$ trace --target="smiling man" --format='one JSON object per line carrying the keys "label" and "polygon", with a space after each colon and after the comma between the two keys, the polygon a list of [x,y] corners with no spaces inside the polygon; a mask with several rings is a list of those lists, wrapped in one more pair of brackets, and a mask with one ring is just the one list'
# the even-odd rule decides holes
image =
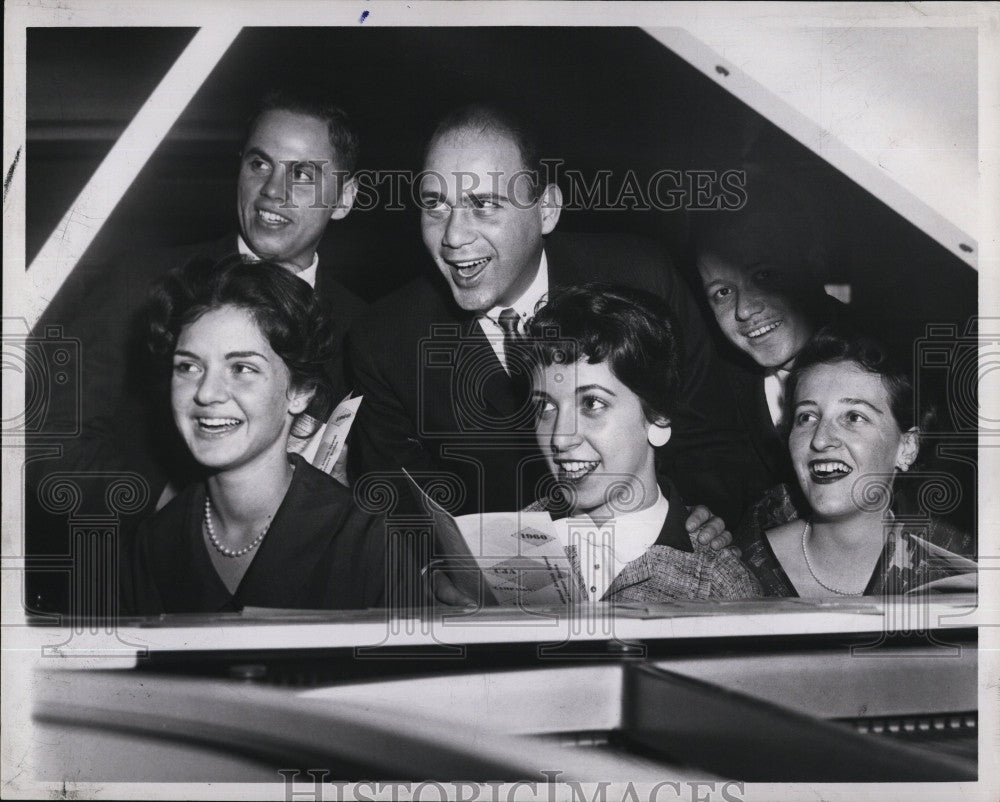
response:
{"label": "smiling man", "polygon": [[729,382],[743,426],[753,447],[748,455],[754,468],[747,472],[750,502],[779,481],[795,485],[786,443],[779,433],[785,381],[798,355],[819,327],[846,316],[847,306],[827,295],[820,277],[825,257],[819,228],[790,183],[755,167],[747,170],[749,204],[741,210],[717,213],[700,221],[697,234],[696,260],[706,299],[722,334],[733,348],[725,355]]}
{"label": "smiling man", "polygon": [[557,185],[545,182],[536,139],[522,121],[495,106],[476,105],[455,110],[440,123],[427,146],[419,190],[422,238],[440,276],[422,276],[375,305],[352,329],[348,350],[359,391],[366,397],[354,429],[353,452],[355,476],[406,469],[425,482],[436,476],[454,490],[451,507],[460,513],[519,509],[536,498],[547,471],[533,434],[534,411],[528,398],[526,374],[515,345],[524,325],[551,288],[596,281],[628,284],[667,299],[682,331],[684,380],[678,414],[682,436],[661,454],[685,483],[684,494],[726,516],[730,496],[717,480],[731,468],[727,447],[736,435],[726,428],[725,393],[713,390],[715,357],[704,324],[683,282],[656,247],[640,239],[614,235],[563,235],[553,233],[561,214],[562,195]]}
{"label": "smiling man", "polygon": [[420,192],[423,242],[449,286],[457,306],[466,311],[483,314],[488,321],[497,317],[489,314],[494,309],[510,307],[527,296],[539,273],[543,251],[543,237],[553,231],[561,213],[562,195],[555,184],[544,185],[524,166],[526,162],[516,138],[466,127],[439,132],[428,150]]}
{"label": "smiling man", "polygon": [[[68,445],[63,464],[99,466],[104,470],[133,470],[150,479],[153,504],[171,473],[184,468],[168,465],[162,456],[170,452],[159,425],[149,423],[142,376],[125,368],[133,357],[129,331],[151,285],[169,270],[200,256],[217,260],[231,253],[278,263],[312,286],[325,312],[331,317],[338,346],[328,369],[336,401],[347,391],[340,345],[350,322],[364,309],[364,303],[333,277],[334,265],[320,264],[317,249],[330,221],[346,218],[353,203],[356,186],[352,178],[358,151],[357,137],[343,111],[320,98],[277,91],[265,96],[253,116],[240,155],[237,189],[237,230],[214,241],[125,257],[99,279],[75,314],[69,315],[56,304],[51,320],[82,340],[83,358],[82,437]],[[330,410],[310,409],[319,417]]]}
{"label": "smiling man", "polygon": [[257,258],[275,260],[307,280],[313,276],[302,276],[302,272],[316,269],[318,262],[316,250],[330,220],[340,220],[349,213],[355,196],[356,182],[348,177],[353,170],[357,151],[356,139],[342,112],[332,107],[312,106],[275,95],[268,98],[253,123],[242,151],[237,193],[241,248]]}
{"label": "smiling man", "polygon": [[[251,120],[240,155],[235,229],[215,241],[126,255],[97,274],[73,277],[48,309],[37,330],[61,325],[65,335],[81,341],[81,402],[55,388],[51,394],[48,422],[56,432],[80,429],[79,436],[64,439],[60,458],[32,461],[29,470],[29,551],[65,553],[66,523],[63,516],[49,516],[35,493],[45,476],[54,471],[111,475],[134,474],[146,483],[145,503],[134,512],[137,519],[152,511],[167,484],[185,485],[190,467],[169,421],[149,404],[133,338],[137,314],[151,285],[169,270],[202,256],[216,261],[231,253],[278,263],[312,286],[334,329],[336,357],[326,366],[337,402],[347,391],[343,368],[342,343],[348,325],[364,308],[364,303],[334,278],[335,265],[321,262],[316,251],[330,221],[343,219],[350,211],[355,194],[354,172],[358,149],[357,138],[345,113],[322,98],[281,92],[266,95]],[[44,610],[64,607],[63,590],[46,587],[31,594]],[[317,418],[329,414],[329,409],[309,409]],[[103,498],[103,488],[96,487],[86,494]]]}

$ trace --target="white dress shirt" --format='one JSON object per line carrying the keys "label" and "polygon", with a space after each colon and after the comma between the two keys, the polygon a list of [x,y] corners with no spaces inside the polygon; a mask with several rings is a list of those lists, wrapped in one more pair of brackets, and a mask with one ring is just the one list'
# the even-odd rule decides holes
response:
{"label": "white dress shirt", "polygon": [[766,400],[772,421],[776,427],[781,423],[782,411],[785,384],[789,374],[788,370],[779,369],[767,375],[764,380],[764,388]]}
{"label": "white dress shirt", "polygon": [[507,365],[504,350],[504,334],[499,322],[499,315],[504,309],[513,308],[519,316],[518,330],[523,334],[525,321],[533,315],[537,306],[546,296],[549,288],[546,256],[543,250],[535,278],[521,297],[509,306],[497,306],[478,318],[478,322],[494,350],[500,363],[507,369]]}
{"label": "white dress shirt", "polygon": [[[314,255],[310,265],[306,268],[293,274],[305,281],[311,288],[315,289],[315,285],[318,266],[318,253],[314,253]],[[256,261],[260,261],[260,257],[251,250],[242,237],[238,233],[238,250],[240,254]]]}

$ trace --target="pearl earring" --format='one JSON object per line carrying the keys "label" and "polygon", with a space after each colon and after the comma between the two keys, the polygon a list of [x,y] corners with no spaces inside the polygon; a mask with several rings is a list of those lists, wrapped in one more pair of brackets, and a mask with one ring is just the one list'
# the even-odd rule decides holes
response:
{"label": "pearl earring", "polygon": [[672,432],[669,424],[660,424],[654,423],[649,426],[647,437],[650,444],[654,447],[660,447],[666,444],[670,439]]}

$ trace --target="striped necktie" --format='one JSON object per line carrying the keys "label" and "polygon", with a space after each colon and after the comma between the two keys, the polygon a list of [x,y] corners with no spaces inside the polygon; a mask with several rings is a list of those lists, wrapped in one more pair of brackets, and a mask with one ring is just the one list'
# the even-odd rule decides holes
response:
{"label": "striped necktie", "polygon": [[520,318],[519,314],[512,308],[509,307],[502,310],[498,317],[498,324],[503,332],[505,362],[505,366],[510,375],[513,362],[512,357],[516,349],[517,344],[521,338],[518,329]]}

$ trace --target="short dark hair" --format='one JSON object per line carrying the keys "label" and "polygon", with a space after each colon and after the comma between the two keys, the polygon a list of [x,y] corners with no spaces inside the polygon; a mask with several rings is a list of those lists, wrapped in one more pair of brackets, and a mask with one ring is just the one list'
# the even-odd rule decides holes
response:
{"label": "short dark hair", "polygon": [[313,389],[314,395],[309,410],[327,410],[333,391],[325,368],[336,351],[333,330],[308,284],[279,265],[264,261],[251,261],[234,254],[218,261],[200,256],[163,277],[151,290],[145,307],[144,326],[148,351],[161,365],[160,377],[169,375],[169,365],[181,330],[208,311],[226,306],[233,306],[249,312],[274,351],[281,357],[290,372],[292,385],[299,389]]}
{"label": "short dark hair", "polygon": [[801,280],[822,291],[824,280],[832,262],[827,236],[828,222],[806,189],[810,186],[808,179],[785,165],[745,162],[729,173],[741,176],[742,198],[735,208],[689,210],[688,219],[696,253],[714,252],[721,256],[738,258],[749,249],[758,257],[789,259],[802,273]]}
{"label": "short dark hair", "polygon": [[272,111],[282,111],[309,116],[318,119],[327,125],[329,142],[333,148],[337,169],[352,175],[356,169],[359,151],[358,137],[346,112],[321,96],[287,89],[268,91],[261,99],[248,123],[243,140],[244,147],[260,118],[266,113]]}
{"label": "short dark hair", "polygon": [[648,292],[624,286],[595,283],[553,290],[546,304],[538,309],[528,324],[529,339],[528,358],[534,365],[546,367],[559,362],[571,364],[584,358],[591,364],[608,361],[613,374],[640,398],[646,417],[651,421],[659,417],[672,418],[680,385],[680,337],[667,301]]}
{"label": "short dark hair", "polygon": [[744,204],[734,209],[703,210],[688,212],[696,260],[700,263],[704,256],[712,254],[749,271],[755,272],[762,267],[783,268],[784,278],[780,287],[772,285],[773,290],[786,297],[817,328],[833,321],[843,310],[826,294],[824,283],[832,262],[827,241],[825,219],[802,188],[808,185],[804,178],[797,178],[782,166],[744,163],[739,171],[743,178]]}
{"label": "short dark hair", "polygon": [[795,391],[804,374],[813,367],[823,364],[850,363],[881,378],[889,396],[890,410],[900,430],[904,432],[915,426],[922,430],[928,429],[933,421],[934,409],[917,410],[913,384],[909,373],[880,342],[859,330],[842,324],[832,324],[820,329],[800,352],[786,382],[784,401],[785,406],[784,419],[786,428],[792,425]]}
{"label": "short dark hair", "polygon": [[479,102],[462,106],[451,111],[442,118],[430,138],[424,152],[424,164],[433,145],[442,138],[459,131],[470,130],[479,133],[490,133],[507,137],[515,144],[520,154],[523,168],[531,177],[532,200],[538,200],[545,186],[539,139],[535,127],[522,115],[518,115],[510,109],[494,103]]}

